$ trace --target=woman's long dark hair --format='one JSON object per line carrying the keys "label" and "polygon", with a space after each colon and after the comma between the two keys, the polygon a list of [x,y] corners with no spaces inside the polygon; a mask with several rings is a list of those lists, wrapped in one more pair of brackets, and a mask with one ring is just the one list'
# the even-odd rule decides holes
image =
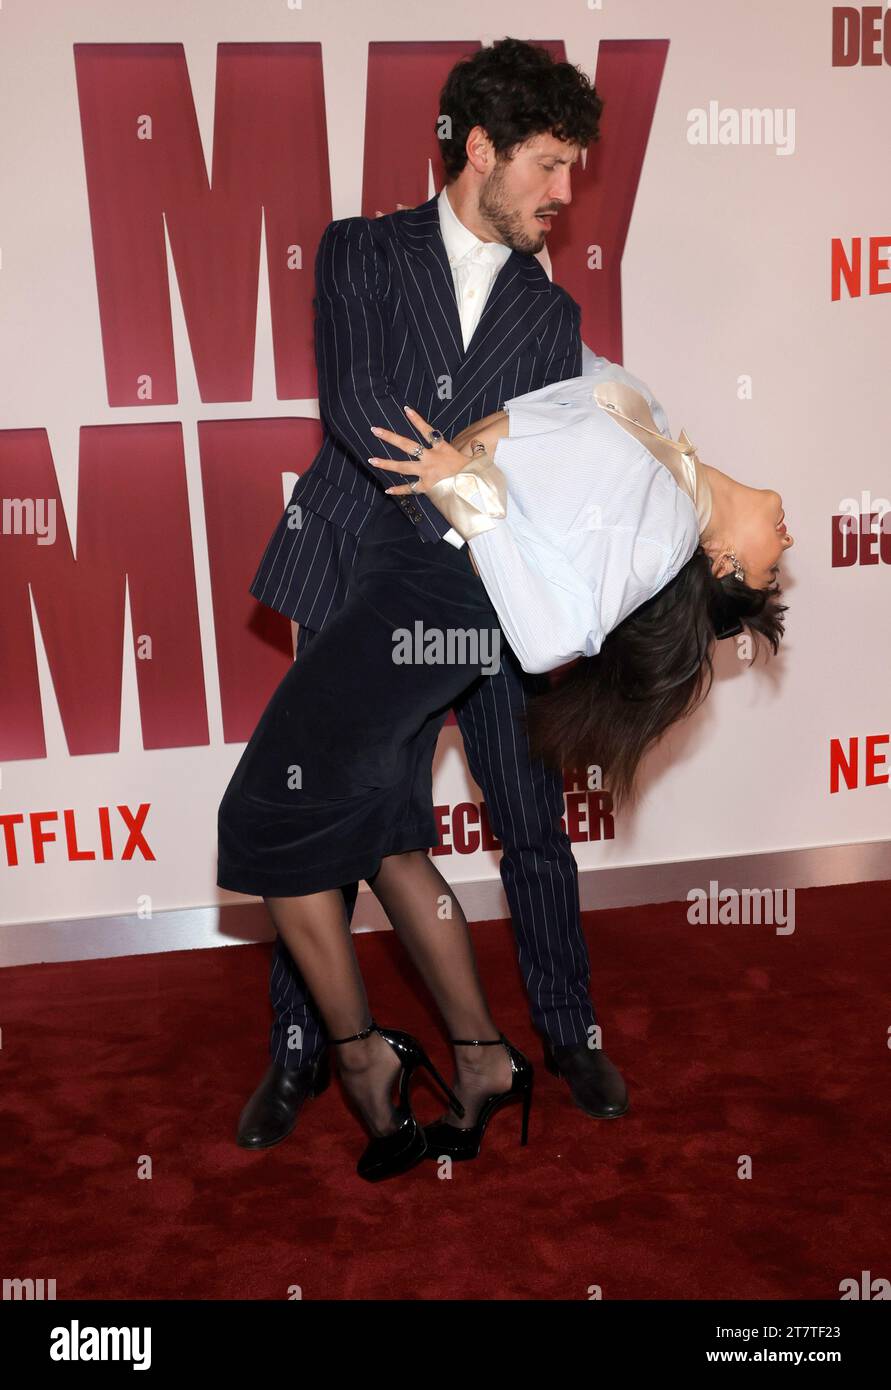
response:
{"label": "woman's long dark hair", "polygon": [[616,808],[633,797],[636,772],[645,751],[677,721],[690,716],[708,695],[713,677],[712,652],[720,624],[735,620],[768,643],[776,655],[783,632],[786,606],[778,601],[782,591],[777,582],[767,589],[753,589],[730,574],[718,579],[712,573],[712,560],[700,546],[671,582],[608,633],[597,656],[581,658],[555,677],[551,689],[532,698],[527,708],[526,725],[533,754],[557,769],[598,765]]}

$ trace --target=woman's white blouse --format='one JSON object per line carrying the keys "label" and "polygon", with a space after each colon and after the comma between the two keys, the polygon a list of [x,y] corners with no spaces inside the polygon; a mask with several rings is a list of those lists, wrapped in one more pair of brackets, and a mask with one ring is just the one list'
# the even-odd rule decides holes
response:
{"label": "woman's white blouse", "polygon": [[467,542],[511,648],[527,672],[538,673],[598,652],[606,635],[634,610],[668,584],[697,549],[700,531],[696,505],[663,465],[592,397],[597,381],[622,381],[644,394],[659,432],[672,437],[664,410],[644,384],[617,365],[599,357],[592,372],[508,400],[509,435],[498,442],[492,458],[507,480],[506,517]]}

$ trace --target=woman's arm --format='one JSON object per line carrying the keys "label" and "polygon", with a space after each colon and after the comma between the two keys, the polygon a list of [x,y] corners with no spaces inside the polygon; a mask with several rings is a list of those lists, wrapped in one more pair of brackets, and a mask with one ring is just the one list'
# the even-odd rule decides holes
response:
{"label": "woman's arm", "polygon": [[[375,459],[378,467],[418,474],[420,487],[470,545],[473,564],[489,595],[503,629],[523,669],[531,673],[542,673],[563,665],[581,655],[596,655],[603,640],[593,589],[571,563],[561,548],[533,525],[507,491],[505,476],[487,453],[477,454],[468,462],[452,443],[441,442],[422,453],[420,460],[397,464]],[[410,452],[413,441],[382,429],[379,434],[389,443]],[[425,435],[432,428],[415,412],[411,412],[412,423]],[[405,484],[392,489],[396,494],[409,491]]]}
{"label": "woman's arm", "polygon": [[504,411],[497,411],[470,425],[453,437],[452,446],[467,457],[472,457],[472,444],[478,441],[482,443],[487,453],[493,456],[498,440],[507,436],[509,427],[508,414]]}
{"label": "woman's arm", "polygon": [[547,672],[583,656],[597,655],[603,640],[593,589],[560,549],[533,525],[508,494],[507,515],[490,529],[469,538],[468,545],[475,568],[498,615],[501,626],[523,669],[530,673]]}

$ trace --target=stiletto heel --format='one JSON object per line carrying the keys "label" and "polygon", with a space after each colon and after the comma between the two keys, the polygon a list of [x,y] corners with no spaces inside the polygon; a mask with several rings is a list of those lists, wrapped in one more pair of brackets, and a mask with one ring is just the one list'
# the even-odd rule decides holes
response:
{"label": "stiletto heel", "polygon": [[475,1124],[469,1127],[458,1127],[439,1121],[424,1127],[427,1148],[425,1156],[435,1160],[442,1156],[448,1156],[455,1160],[469,1160],[478,1157],[488,1122],[497,1111],[508,1104],[522,1102],[520,1145],[525,1146],[528,1141],[528,1127],[532,1096],[534,1069],[528,1059],[508,1041],[502,1032],[496,1040],[472,1040],[450,1039],[454,1046],[480,1046],[501,1044],[506,1048],[513,1072],[510,1090],[488,1096],[482,1103]]}
{"label": "stiletto heel", "polygon": [[527,1145],[528,1139],[528,1125],[530,1108],[531,1108],[533,1076],[530,1076],[529,1083],[523,1094],[522,1122],[521,1123],[521,1146]]}
{"label": "stiletto heel", "polygon": [[410,1101],[410,1083],[414,1072],[420,1066],[424,1066],[438,1083],[452,1108],[460,1118],[465,1114],[464,1107],[434,1067],[421,1044],[411,1035],[405,1032],[380,1028],[373,1020],[367,1028],[349,1037],[329,1040],[335,1046],[366,1038],[373,1032],[379,1033],[397,1054],[401,1063],[399,1078],[399,1104],[395,1110],[400,1122],[396,1130],[389,1134],[372,1138],[357,1163],[357,1175],[368,1181],[375,1182],[407,1171],[421,1161],[426,1152],[426,1138],[412,1111]]}
{"label": "stiletto heel", "polygon": [[430,1060],[419,1044],[420,1054],[420,1064],[424,1066],[438,1085],[452,1110],[460,1117],[464,1117],[465,1109],[463,1105]]}

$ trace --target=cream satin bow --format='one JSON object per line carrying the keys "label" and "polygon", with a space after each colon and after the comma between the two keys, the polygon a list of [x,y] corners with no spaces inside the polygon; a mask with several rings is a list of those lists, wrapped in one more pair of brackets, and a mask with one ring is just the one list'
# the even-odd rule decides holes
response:
{"label": "cream satin bow", "polygon": [[466,540],[494,528],[500,520],[506,518],[507,488],[505,476],[485,451],[479,450],[465,465],[460,472],[440,480],[428,489],[427,494],[458,533]]}
{"label": "cream satin bow", "polygon": [[703,466],[686,432],[682,429],[678,442],[668,438],[657,429],[648,403],[642,394],[625,383],[613,381],[595,383],[592,394],[599,405],[608,411],[618,423],[641,442],[672,474],[677,484],[692,500],[696,509],[700,535],[704,532],[710,520],[712,505],[711,489]]}
{"label": "cream satin bow", "polygon": [[[642,443],[656,459],[669,470],[679,487],[694,502],[701,535],[709,523],[712,507],[711,489],[702,464],[684,429],[676,442],[668,438],[657,429],[647,401],[637,390],[622,382],[606,381],[595,384],[591,396],[624,428]],[[507,486],[505,475],[485,452],[480,450],[455,474],[441,480],[429,488],[427,495],[465,541],[492,529],[506,516]]]}

